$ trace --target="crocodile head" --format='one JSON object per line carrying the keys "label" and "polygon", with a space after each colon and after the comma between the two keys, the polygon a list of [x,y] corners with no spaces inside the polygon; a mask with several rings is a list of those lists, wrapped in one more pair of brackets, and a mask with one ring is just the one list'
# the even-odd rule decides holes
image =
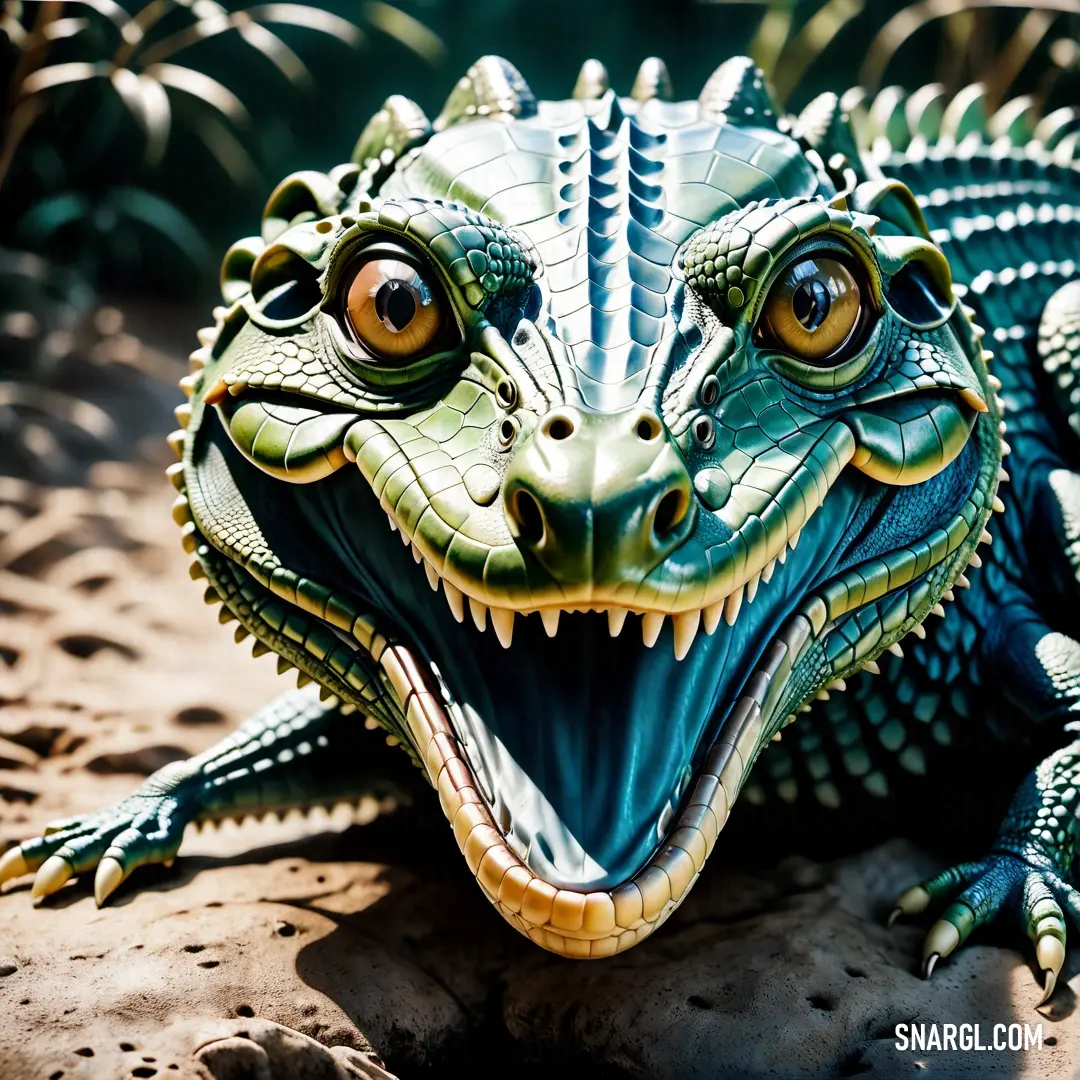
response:
{"label": "crocodile head", "polygon": [[223,261],[223,304],[185,382],[176,514],[199,575],[261,652],[269,648],[407,751],[430,778],[471,872],[506,919],[543,947],[571,956],[607,956],[648,936],[680,902],[703,866],[757,756],[808,701],[920,626],[972,558],[995,499],[1000,453],[999,415],[977,330],[954,301],[948,264],[931,242],[914,197],[860,158],[835,96],[826,95],[797,121],[777,120],[759,71],[741,57],[722,65],[696,101],[667,102],[663,65],[647,60],[629,99],[608,91],[600,65],[587,64],[571,101],[537,102],[507,62],[487,57],[467,72],[432,125],[412,102],[392,97],[363,133],[351,165],[288,177],[269,198],[261,236],[236,243]]}

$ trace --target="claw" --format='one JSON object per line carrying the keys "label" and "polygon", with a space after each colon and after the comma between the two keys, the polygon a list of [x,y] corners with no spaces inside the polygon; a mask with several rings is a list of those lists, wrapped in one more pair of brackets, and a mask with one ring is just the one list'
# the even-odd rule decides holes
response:
{"label": "claw", "polygon": [[1052,996],[1056,987],[1057,974],[1051,969],[1045,969],[1044,992],[1037,1005],[1037,1007],[1047,1003]]}
{"label": "claw", "polygon": [[960,933],[952,923],[945,920],[938,920],[931,928],[926,937],[923,948],[924,966],[924,978],[929,979],[938,960],[949,956],[960,943]]}
{"label": "claw", "polygon": [[45,897],[58,891],[73,875],[73,868],[64,858],[58,855],[53,855],[48,858],[38,870],[31,888],[31,901],[36,905],[42,902]]}
{"label": "claw", "polygon": [[1044,974],[1044,993],[1037,1005],[1043,1005],[1050,999],[1055,990],[1057,977],[1063,965],[1065,957],[1064,944],[1056,937],[1048,933],[1039,939],[1036,946],[1036,954],[1038,963]]}
{"label": "claw", "polygon": [[118,860],[110,857],[103,857],[96,871],[94,886],[94,894],[97,907],[101,907],[109,896],[124,880],[125,872],[123,867]]}
{"label": "claw", "polygon": [[928,891],[920,885],[915,885],[906,890],[896,901],[896,911],[909,916],[921,914],[929,905],[931,897]]}
{"label": "claw", "polygon": [[14,878],[28,874],[30,869],[20,847],[16,846],[0,856],[0,884]]}

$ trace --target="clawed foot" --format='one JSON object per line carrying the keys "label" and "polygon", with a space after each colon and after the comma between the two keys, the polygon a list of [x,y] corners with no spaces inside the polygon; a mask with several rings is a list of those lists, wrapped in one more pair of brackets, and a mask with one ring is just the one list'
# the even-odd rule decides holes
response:
{"label": "clawed foot", "polygon": [[194,815],[195,803],[190,796],[183,763],[164,768],[150,777],[139,791],[111,807],[97,813],[76,816],[47,825],[43,834],[0,855],[0,883],[34,872],[30,898],[36,905],[64,886],[68,880],[96,868],[93,893],[99,908],[134,868],[151,862],[170,864],[178,849],[186,826]]}
{"label": "clawed foot", "polygon": [[1044,974],[1044,991],[1039,1006],[1051,998],[1064,962],[1066,934],[1065,912],[1080,926],[1080,893],[1060,877],[1049,861],[999,852],[977,861],[959,864],[907,890],[899,897],[889,919],[890,927],[900,915],[911,916],[923,913],[934,901],[953,899],[927,933],[923,948],[923,976],[930,979],[937,963],[952,954],[974,930],[1006,908],[1014,909],[1035,948],[1037,961]]}

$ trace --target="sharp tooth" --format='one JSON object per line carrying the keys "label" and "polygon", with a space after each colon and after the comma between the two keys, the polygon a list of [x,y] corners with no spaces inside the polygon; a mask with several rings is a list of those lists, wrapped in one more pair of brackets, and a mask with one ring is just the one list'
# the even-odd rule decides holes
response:
{"label": "sharp tooth", "polygon": [[440,578],[438,573],[432,565],[425,560],[423,565],[427,579],[433,591],[437,592],[439,587]]}
{"label": "sharp tooth", "polygon": [[561,614],[561,609],[557,608],[549,608],[539,611],[546,635],[550,638],[554,638],[558,631],[559,622]]}
{"label": "sharp tooth", "polygon": [[904,653],[899,643],[895,642],[888,646],[888,651],[894,655],[901,658],[904,658]]}
{"label": "sharp tooth", "polygon": [[724,603],[724,610],[723,614],[725,622],[729,625],[734,625],[743,602],[744,587],[741,586],[728,596]]}
{"label": "sharp tooth", "polygon": [[486,629],[488,607],[470,596],[469,603],[471,612],[474,623],[477,629],[482,632]]}
{"label": "sharp tooth", "polygon": [[776,564],[776,560],[774,557],[764,568],[761,573],[761,578],[764,583],[768,583],[772,579]]}
{"label": "sharp tooth", "polygon": [[394,519],[388,515],[388,523],[390,528],[392,532],[398,532],[398,526]]}
{"label": "sharp tooth", "polygon": [[400,538],[404,546],[408,548],[411,544],[411,540],[403,529],[399,531]]}
{"label": "sharp tooth", "polygon": [[676,659],[680,661],[687,655],[695,639],[700,622],[701,609],[696,609],[673,616],[674,640],[674,651]]}
{"label": "sharp tooth", "polygon": [[945,611],[943,607],[939,602],[931,609],[931,613],[941,618],[945,618]]}
{"label": "sharp tooth", "polygon": [[976,553],[972,555],[972,556],[968,565],[976,569],[980,568],[982,565],[982,560],[980,556]]}
{"label": "sharp tooth", "polygon": [[756,596],[761,578],[760,572],[754,575],[746,584],[746,602],[751,603]]}
{"label": "sharp tooth", "polygon": [[788,550],[786,544],[781,550],[777,556],[776,559],[780,564],[784,564],[786,561]]}
{"label": "sharp tooth", "polygon": [[609,633],[612,638],[618,637],[621,633],[629,610],[625,608],[609,608],[607,613]]}
{"label": "sharp tooth", "polygon": [[828,689],[842,692],[847,689],[847,685],[844,679],[839,678],[828,684]]}
{"label": "sharp tooth", "polygon": [[925,640],[927,633],[924,626],[920,623],[914,626],[912,631],[919,640]]}
{"label": "sharp tooth", "polygon": [[951,602],[955,600],[955,595],[952,589],[947,589],[943,595],[943,599],[946,601]]}
{"label": "sharp tooth", "polygon": [[876,661],[871,660],[864,663],[864,669],[870,673],[878,676],[882,671]]}
{"label": "sharp tooth", "polygon": [[822,689],[816,693],[815,698],[817,700],[826,701],[830,700],[830,694],[828,690]]}
{"label": "sharp tooth", "polygon": [[423,559],[421,551],[415,544],[411,544],[411,549],[414,560],[417,564],[421,563]]}
{"label": "sharp tooth", "polygon": [[654,646],[663,627],[664,617],[662,614],[654,613],[648,613],[643,616],[642,623],[642,635],[645,646],[650,648]]}
{"label": "sharp tooth", "polygon": [[789,548],[793,551],[795,550],[801,537],[801,529],[797,531],[789,538],[788,543]]}
{"label": "sharp tooth", "polygon": [[958,588],[966,589],[970,588],[970,582],[964,574],[960,574],[955,583]]}
{"label": "sharp tooth", "polygon": [[448,581],[444,581],[444,589],[448,605],[455,619],[459,623],[464,623],[464,597],[462,592]]}
{"label": "sharp tooth", "polygon": [[512,642],[515,614],[514,610],[492,607],[490,611],[492,626],[499,641],[504,649],[508,649]]}
{"label": "sharp tooth", "polygon": [[719,601],[703,609],[703,628],[706,634],[711,636],[718,626],[723,614],[724,606],[724,601]]}

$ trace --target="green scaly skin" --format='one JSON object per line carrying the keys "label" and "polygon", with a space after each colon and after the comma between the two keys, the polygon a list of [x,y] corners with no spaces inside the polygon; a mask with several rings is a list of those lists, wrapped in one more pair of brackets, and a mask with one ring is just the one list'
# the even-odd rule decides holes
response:
{"label": "green scaly skin", "polygon": [[[510,64],[488,56],[468,71],[433,124],[407,99],[391,97],[360,138],[350,165],[288,177],[268,200],[261,235],[234,244],[222,266],[223,301],[184,382],[174,512],[209,601],[313,688],[285,698],[207,754],[162,771],[116,808],[63,822],[0,859],[0,880],[36,870],[36,900],[95,867],[99,903],[138,865],[172,858],[187,821],[357,795],[373,784],[354,767],[365,755],[362,719],[408,753],[433,783],[471,871],[505,919],[540,945],[568,956],[608,956],[647,937],[687,895],[737,797],[837,804],[850,786],[887,798],[891,776],[924,773],[957,729],[977,723],[1021,744],[1028,728],[1072,730],[1080,702],[1080,647],[1059,605],[1080,575],[1080,476],[1073,472],[1080,361],[1076,117],[1065,109],[1038,122],[1011,103],[989,120],[974,88],[948,103],[930,91],[872,110],[823,94],[797,118],[778,120],[759,71],[741,57],[721,65],[695,102],[669,103],[664,65],[646,60],[628,99],[612,94],[600,64],[586,63],[570,102],[538,102]],[[1077,828],[1079,743],[1050,755],[1021,786],[991,853],[907,890],[896,913],[912,915],[950,899],[925,941],[925,972],[1005,907],[1021,913],[1051,994],[1064,958],[1065,916],[1080,917],[1080,898],[1068,880]],[[430,344],[391,364],[351,336],[346,298],[355,268],[379,254],[411,263],[445,317]],[[861,321],[833,359],[815,362],[767,331],[769,306],[791,266],[808,256],[839,259],[860,282]],[[948,600],[990,537],[985,568],[943,622],[922,623]],[[1000,498],[1003,413],[1022,469]],[[888,649],[878,679],[829,698]],[[815,697],[828,702],[763,754]],[[384,516],[423,570],[387,537]]]}

